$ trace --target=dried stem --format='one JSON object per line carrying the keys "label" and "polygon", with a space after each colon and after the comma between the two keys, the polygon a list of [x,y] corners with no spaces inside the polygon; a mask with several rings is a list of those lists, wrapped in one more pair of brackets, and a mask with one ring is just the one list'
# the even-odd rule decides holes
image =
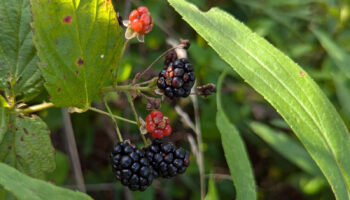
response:
{"label": "dried stem", "polygon": [[201,194],[201,199],[203,200],[205,195],[205,181],[204,172],[205,170],[204,165],[203,148],[201,131],[200,126],[200,118],[199,113],[198,100],[197,96],[194,95],[190,96],[190,97],[193,103],[195,119],[195,123],[197,139],[198,146],[199,152],[198,156],[199,168],[200,176]]}
{"label": "dried stem", "polygon": [[[200,126],[199,117],[198,106],[197,101],[192,100],[194,104],[195,114],[196,115],[197,115],[196,119],[196,124],[193,123],[187,113],[185,112],[178,106],[175,107],[176,112],[178,113],[181,118],[181,120],[187,127],[191,128],[196,135],[197,141],[197,145],[192,135],[188,135],[188,140],[190,144],[191,148],[191,150],[195,156],[196,158],[197,164],[199,168],[200,175],[201,195],[201,199],[203,200],[205,195],[205,187],[204,166],[203,155],[202,144],[202,140]],[[197,105],[196,107],[195,105],[196,103]]]}
{"label": "dried stem", "polygon": [[66,138],[66,144],[68,144],[68,150],[70,159],[72,164],[75,181],[77,185],[78,190],[82,192],[86,192],[83,175],[81,168],[81,165],[77,148],[73,130],[69,112],[66,108],[62,108],[62,115],[63,113],[65,140]]}

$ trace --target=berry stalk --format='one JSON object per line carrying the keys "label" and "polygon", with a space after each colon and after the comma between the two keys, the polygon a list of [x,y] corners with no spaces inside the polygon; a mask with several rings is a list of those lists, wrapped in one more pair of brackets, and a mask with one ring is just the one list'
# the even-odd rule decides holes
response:
{"label": "berry stalk", "polygon": [[124,55],[126,48],[130,40],[131,39],[127,39],[124,43],[122,50],[120,54],[120,56],[118,62],[118,63],[114,72],[113,79],[113,87],[116,87],[117,85],[117,79],[120,66],[121,60]]}
{"label": "berry stalk", "polygon": [[[128,92],[126,92],[126,94],[128,101],[130,105],[135,118],[138,126],[139,128],[141,127],[141,123],[138,116],[137,112],[135,108],[134,103],[132,99],[131,94]],[[147,147],[148,143],[144,135],[140,132],[140,134],[145,145],[146,145]]]}
{"label": "berry stalk", "polygon": [[[132,120],[127,119],[116,115],[112,115],[113,118],[126,122],[132,124],[137,125],[137,122]],[[106,115],[111,116],[108,112],[103,111],[93,107],[89,107],[88,109],[95,112]]]}
{"label": "berry stalk", "polygon": [[117,122],[113,116],[112,112],[106,100],[102,97],[102,99],[106,108],[108,111],[110,117],[114,123],[117,134],[120,142],[123,142],[123,138],[119,129]]}

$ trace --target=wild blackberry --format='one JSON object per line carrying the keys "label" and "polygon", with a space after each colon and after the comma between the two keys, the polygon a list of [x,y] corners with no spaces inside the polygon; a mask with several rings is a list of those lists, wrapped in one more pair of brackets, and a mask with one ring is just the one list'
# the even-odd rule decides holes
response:
{"label": "wild blackberry", "polygon": [[195,79],[195,75],[194,74],[192,65],[184,58],[182,58],[170,63],[170,64],[165,66],[163,70],[160,72],[157,83],[158,88],[162,90],[166,96],[170,98],[179,97],[186,97],[190,95],[191,89],[193,87]]}
{"label": "wild blackberry", "polygon": [[162,143],[162,140],[157,139],[152,142],[152,144],[145,149],[145,153],[150,163],[153,168],[153,173],[154,177],[158,177],[169,178],[176,176],[178,174],[184,173],[186,169],[189,164],[189,152],[181,148],[176,148],[173,143],[167,142],[169,143]]}
{"label": "wild blackberry", "polygon": [[149,186],[150,186],[153,180],[152,169],[148,160],[145,156],[145,151],[138,149],[135,145],[125,141],[121,142],[114,146],[112,153],[111,152],[110,157],[112,164],[112,168],[116,178],[121,181],[122,184],[132,190],[138,190],[143,191]]}

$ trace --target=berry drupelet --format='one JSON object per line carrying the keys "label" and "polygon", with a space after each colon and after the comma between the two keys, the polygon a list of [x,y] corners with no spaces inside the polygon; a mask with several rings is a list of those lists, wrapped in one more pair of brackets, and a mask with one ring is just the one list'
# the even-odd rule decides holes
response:
{"label": "berry drupelet", "polygon": [[152,144],[145,149],[145,153],[150,163],[153,168],[153,173],[154,177],[170,178],[176,176],[177,174],[181,174],[185,172],[185,171],[189,165],[189,152],[181,148],[176,148],[173,143],[167,142],[169,143],[163,143],[161,140],[157,139],[152,142]]}
{"label": "berry drupelet", "polygon": [[194,84],[195,78],[192,65],[189,63],[187,59],[183,58],[170,63],[169,65],[166,65],[164,69],[160,72],[157,83],[158,88],[162,90],[166,96],[170,98],[183,97],[188,97]]}
{"label": "berry drupelet", "polygon": [[160,111],[155,111],[157,110],[153,111],[146,117],[146,128],[149,133],[155,138],[163,138],[164,136],[168,136],[171,134],[172,130],[172,129],[169,124],[169,119],[163,115]]}
{"label": "berry drupelet", "polygon": [[142,150],[137,148],[135,144],[131,144],[127,141],[123,141],[125,142],[121,142],[114,146],[112,153],[111,152],[110,157],[112,164],[112,168],[116,178],[121,181],[122,184],[132,190],[137,190],[144,191],[149,186],[150,186],[153,180],[152,169],[148,160],[145,156],[145,152]]}

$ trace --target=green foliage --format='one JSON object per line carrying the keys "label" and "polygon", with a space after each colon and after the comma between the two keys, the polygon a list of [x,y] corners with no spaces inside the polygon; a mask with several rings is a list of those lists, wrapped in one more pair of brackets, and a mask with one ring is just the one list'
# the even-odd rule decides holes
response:
{"label": "green foliage", "polygon": [[[225,76],[225,73],[223,73],[220,78],[218,82],[217,107],[216,123],[219,130],[221,134],[222,145],[224,149],[225,155],[236,190],[236,199],[239,200],[252,199],[256,199],[255,184],[254,178],[252,170],[246,150],[242,139],[238,131],[234,125],[230,123],[225,113],[221,104],[221,89],[223,80]],[[239,157],[239,162],[236,161]]]}
{"label": "green foliage", "polygon": [[313,32],[317,37],[331,58],[336,64],[336,66],[348,77],[346,78],[350,78],[350,70],[349,66],[350,60],[350,55],[348,54],[337,45],[326,33],[322,31],[317,29],[313,29]]}
{"label": "green foliage", "polygon": [[338,199],[349,199],[350,177],[350,160],[348,156],[350,152],[350,148],[349,133],[340,117],[332,105],[307,73],[303,70],[295,63],[281,52],[275,48],[265,40],[252,32],[247,27],[225,12],[217,8],[214,8],[205,13],[200,11],[193,5],[182,0],[169,0],[170,3],[183,17],[214,49],[239,74],[277,110],[291,127],[300,140],[318,165],[330,184],[335,194]]}
{"label": "green foliage", "polygon": [[31,0],[32,5],[34,34],[34,42],[38,50],[38,54],[41,60],[40,68],[46,81],[45,85],[51,97],[54,104],[61,107],[77,107],[83,109],[89,108],[91,102],[95,99],[104,83],[110,78],[114,68],[119,61],[122,43],[123,43],[122,30],[119,25],[111,1],[99,0],[83,0],[79,1],[63,0]]}
{"label": "green foliage", "polygon": [[215,183],[214,177],[210,177],[209,182],[208,188],[208,192],[205,198],[205,200],[219,200],[219,196],[216,188]]}
{"label": "green foliage", "polygon": [[1,0],[0,3],[0,68],[0,90],[6,91],[7,96],[16,97],[20,100],[27,101],[32,99],[41,92],[42,82],[41,74],[37,66],[38,58],[32,40],[32,33],[30,25],[31,18],[30,5],[28,0]]}
{"label": "green foliage", "polygon": [[254,132],[279,153],[291,162],[312,175],[317,176],[322,176],[321,172],[315,163],[305,149],[293,138],[284,133],[272,129],[265,125],[261,123],[256,122],[252,122],[250,125]]}
{"label": "green foliage", "polygon": [[10,192],[20,200],[44,200],[48,199],[57,200],[67,199],[74,200],[93,200],[85,194],[78,192],[73,191],[66,189],[60,188],[44,181],[34,179],[23,174],[11,167],[0,162],[0,171],[3,173],[0,173],[0,183],[6,190]]}
{"label": "green foliage", "polygon": [[0,108],[1,118],[1,125],[0,132],[2,139],[0,143],[0,161],[12,166],[29,175],[35,177],[42,178],[45,172],[52,172],[55,168],[55,156],[54,149],[51,143],[50,137],[50,133],[46,125],[39,117],[35,116],[27,117],[11,111],[6,108]]}

